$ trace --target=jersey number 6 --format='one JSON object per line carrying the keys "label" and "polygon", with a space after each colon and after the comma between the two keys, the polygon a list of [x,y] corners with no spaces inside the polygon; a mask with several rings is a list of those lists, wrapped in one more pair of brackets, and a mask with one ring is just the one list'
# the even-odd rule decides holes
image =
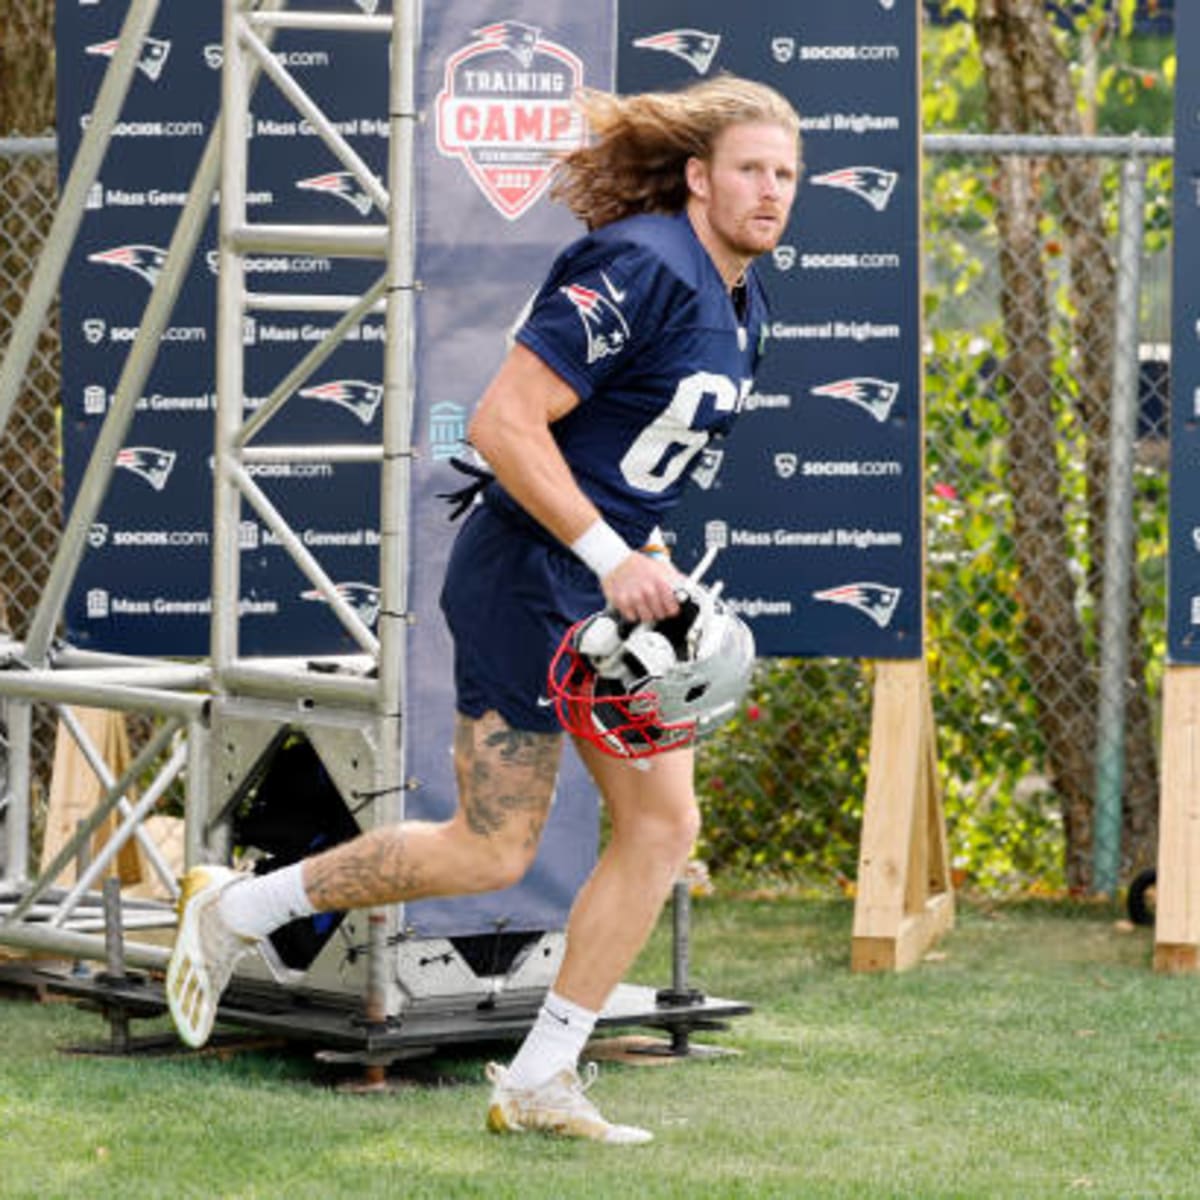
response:
{"label": "jersey number 6", "polygon": [[628,484],[645,492],[660,493],[677,481],[710,438],[709,429],[693,427],[703,400],[711,396],[716,412],[734,411],[750,389],[753,380],[745,380],[740,391],[731,379],[724,375],[707,372],[697,372],[681,380],[670,403],[642,432],[631,445],[621,460],[620,469]]}

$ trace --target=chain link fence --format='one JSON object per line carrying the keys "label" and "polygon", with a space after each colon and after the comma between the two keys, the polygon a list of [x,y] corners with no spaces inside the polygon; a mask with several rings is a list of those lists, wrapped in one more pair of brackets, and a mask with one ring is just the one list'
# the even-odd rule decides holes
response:
{"label": "chain link fence", "polygon": [[[1164,651],[1170,164],[1165,152],[1091,145],[1001,151],[985,141],[927,139],[925,190],[926,436],[928,649],[942,780],[956,881],[995,891],[1041,887],[1092,890],[1097,853],[1114,860],[1122,881],[1154,860],[1157,810],[1156,717]],[[872,667],[852,660],[763,661],[749,703],[728,733],[703,748],[699,776],[706,828],[698,854],[714,877],[733,883],[807,885],[819,890],[853,886],[869,743]],[[57,332],[51,321],[43,333],[24,393],[0,442],[0,589],[11,631],[22,636],[49,569],[61,523]],[[0,344],[3,348],[50,222],[56,194],[53,143],[0,142]],[[1113,383],[1124,363],[1137,382],[1128,514],[1123,517],[1133,567],[1127,605],[1104,617],[1106,531],[1111,490]],[[1118,292],[1131,270],[1117,261],[1121,184],[1131,161],[1145,182],[1140,208],[1139,300],[1120,340]],[[1128,633],[1117,729],[1105,725],[1104,680],[1114,618]],[[1116,733],[1118,824],[1096,826],[1097,758]],[[45,787],[52,736],[42,731],[35,768]]]}
{"label": "chain link fence", "polygon": [[[6,428],[0,431],[0,627],[22,638],[37,603],[57,547],[62,523],[59,384],[60,342],[55,305],[39,337],[24,384]],[[51,224],[57,199],[57,161],[54,138],[0,140],[0,353],[6,347]],[[53,753],[53,721],[44,707],[38,706],[33,742],[32,784],[36,798],[46,792]],[[5,725],[0,719],[0,754],[4,754]]]}
{"label": "chain link fence", "polygon": [[[924,261],[928,658],[955,881],[989,890],[1113,891],[1155,860],[1157,837],[1157,718],[1164,652],[1171,176],[1168,144],[967,138],[926,138]],[[869,749],[871,667],[851,662],[780,661],[761,664],[755,696],[730,735],[705,748],[700,777],[707,812],[703,854],[712,873],[852,888]],[[1117,253],[1123,191],[1134,241],[1123,262]],[[1127,377],[1128,436],[1112,420],[1122,376]],[[1111,546],[1110,504],[1121,536]]]}

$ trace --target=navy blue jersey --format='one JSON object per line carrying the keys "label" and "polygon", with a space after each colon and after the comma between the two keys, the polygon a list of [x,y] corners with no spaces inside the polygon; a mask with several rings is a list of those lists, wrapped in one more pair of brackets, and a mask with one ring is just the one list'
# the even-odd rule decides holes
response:
{"label": "navy blue jersey", "polygon": [[[749,271],[739,311],[685,214],[674,216],[644,215],[613,223],[576,242],[558,258],[515,336],[571,386],[581,403],[551,427],[558,446],[581,488],[628,543],[638,547],[677,501],[689,477],[718,469],[721,453],[709,444],[728,431],[750,388],[767,308],[758,282]],[[513,728],[548,733],[560,728],[546,694],[546,672],[568,626],[604,606],[605,599],[593,572],[528,514],[493,480],[459,532],[448,566],[441,601],[455,645],[456,704],[461,713],[476,718],[493,709]]]}
{"label": "navy blue jersey", "polygon": [[[552,427],[552,433],[577,482],[607,520],[631,545],[638,546],[675,504],[692,473],[717,471],[721,453],[709,444],[729,430],[749,390],[758,359],[767,306],[758,281],[749,270],[740,312],[685,213],[674,216],[641,215],[609,224],[571,245],[555,262],[516,337],[570,385],[582,403]],[[504,508],[514,504],[496,484],[488,500]]]}

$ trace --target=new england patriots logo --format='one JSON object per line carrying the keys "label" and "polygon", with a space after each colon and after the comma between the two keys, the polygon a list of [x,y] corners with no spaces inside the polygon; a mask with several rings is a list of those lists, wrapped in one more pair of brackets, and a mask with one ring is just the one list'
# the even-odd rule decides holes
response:
{"label": "new england patriots logo", "polygon": [[[137,69],[153,82],[157,82],[162,74],[171,48],[171,42],[150,37],[145,37],[137,64]],[[118,46],[118,38],[87,46],[84,51],[90,55],[112,58]]]}
{"label": "new england patriots logo", "polygon": [[889,416],[899,392],[899,383],[871,377],[850,377],[809,389],[812,395],[823,396],[844,400],[865,409],[877,422],[884,423]]}
{"label": "new england patriots logo", "polygon": [[366,215],[372,208],[373,202],[369,195],[364,191],[352,172],[348,171],[338,171],[296,181],[297,189],[312,191],[334,196],[350,205],[361,215]]}
{"label": "new england patriots logo", "polygon": [[[575,308],[580,318],[587,336],[588,344],[587,363],[591,364],[602,358],[620,353],[630,339],[630,330],[623,314],[615,301],[601,292],[578,284],[572,284],[560,289]],[[623,298],[625,293],[617,292],[615,298]],[[612,287],[605,278],[605,282],[611,291]]]}
{"label": "new england patriots logo", "polygon": [[383,393],[382,385],[354,379],[333,381],[301,390],[298,395],[303,398],[335,404],[354,414],[364,426],[370,425],[379,407]]}
{"label": "new england patriots logo", "polygon": [[853,166],[810,177],[809,183],[848,191],[869,203],[876,212],[883,212],[887,207],[898,179],[897,172],[869,166]]}
{"label": "new england patriots logo", "polygon": [[902,593],[901,589],[874,582],[857,582],[813,593],[813,598],[819,601],[847,605],[857,610],[872,620],[881,630],[890,624]]}
{"label": "new england patriots logo", "polygon": [[676,29],[634,40],[632,44],[636,47],[668,53],[686,62],[701,76],[707,73],[719,48],[720,35],[694,29]]}
{"label": "new england patriots logo", "polygon": [[147,482],[155,491],[162,492],[166,485],[176,460],[176,452],[148,446],[123,447],[118,451],[115,461],[116,467],[127,470]]}
{"label": "new england patriots logo", "polygon": [[[360,582],[346,582],[334,584],[337,593],[350,607],[365,625],[372,628],[377,624],[380,608],[378,587]],[[317,589],[311,589],[301,593],[300,599],[328,603],[325,596]]]}
{"label": "new england patriots logo", "polygon": [[108,250],[96,252],[87,257],[90,263],[120,267],[132,271],[152,286],[156,284],[166,259],[166,250],[152,245],[134,244],[115,247]]}
{"label": "new england patriots logo", "polygon": [[532,65],[537,45],[541,37],[541,30],[537,28],[515,20],[507,20],[472,31],[473,35],[487,42],[494,43],[513,55],[523,69],[528,70]]}

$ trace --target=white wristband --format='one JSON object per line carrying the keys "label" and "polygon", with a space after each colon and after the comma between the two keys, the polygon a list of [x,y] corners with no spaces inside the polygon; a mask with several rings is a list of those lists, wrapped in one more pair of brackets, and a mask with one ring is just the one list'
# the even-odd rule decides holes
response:
{"label": "white wristband", "polygon": [[584,533],[571,544],[570,549],[602,580],[634,552],[610,525],[602,519],[597,519]]}

